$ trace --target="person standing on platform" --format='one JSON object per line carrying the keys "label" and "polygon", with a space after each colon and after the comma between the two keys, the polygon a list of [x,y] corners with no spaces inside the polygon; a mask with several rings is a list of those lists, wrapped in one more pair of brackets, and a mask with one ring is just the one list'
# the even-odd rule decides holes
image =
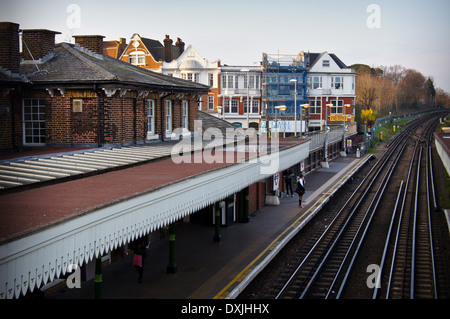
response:
{"label": "person standing on platform", "polygon": [[286,186],[286,193],[288,197],[289,195],[289,191],[290,189],[291,197],[295,196],[293,194],[292,185],[292,181],[291,179],[294,175],[291,170],[290,167],[283,172],[283,176]]}
{"label": "person standing on platform", "polygon": [[302,199],[305,192],[305,186],[304,188],[305,182],[303,174],[300,174],[297,179],[297,184],[296,193],[298,194],[299,198],[299,202],[298,206],[299,208],[303,208],[302,203]]}
{"label": "person standing on platform", "polygon": [[139,239],[136,244],[134,249],[134,253],[133,264],[135,267],[138,273],[138,283],[142,283],[144,269],[144,265],[146,254],[146,247],[147,241],[145,236],[144,239]]}

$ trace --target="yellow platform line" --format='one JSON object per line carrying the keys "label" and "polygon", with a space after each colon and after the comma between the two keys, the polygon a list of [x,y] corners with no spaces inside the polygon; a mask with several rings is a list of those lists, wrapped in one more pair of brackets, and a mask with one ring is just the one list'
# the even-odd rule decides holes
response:
{"label": "yellow platform line", "polygon": [[213,299],[225,299],[230,292],[228,290],[231,286],[237,282],[243,281],[246,276],[251,272],[250,268],[264,256],[269,250],[273,250],[279,244],[280,240],[283,236],[294,228],[298,226],[304,217],[317,207],[341,184],[343,180],[347,179],[349,175],[352,175],[354,171],[358,169],[367,159],[369,156],[367,154],[363,161],[356,165],[351,169],[336,183],[332,186],[328,192],[322,194],[322,196],[296,220],[287,228],[274,239],[263,251],[242,270],[238,275],[217,294]]}

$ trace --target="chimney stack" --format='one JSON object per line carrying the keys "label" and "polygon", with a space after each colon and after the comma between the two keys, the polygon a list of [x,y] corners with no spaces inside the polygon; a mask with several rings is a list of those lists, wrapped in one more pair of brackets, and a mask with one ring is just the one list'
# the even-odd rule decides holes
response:
{"label": "chimney stack", "polygon": [[172,45],[173,41],[170,39],[169,35],[166,35],[164,41],[164,54],[165,62],[171,62],[172,60]]}
{"label": "chimney stack", "polygon": [[117,58],[119,58],[122,54],[123,52],[127,47],[126,39],[124,38],[120,38],[119,42]]}
{"label": "chimney stack", "polygon": [[180,56],[184,51],[185,47],[185,44],[178,36],[177,40],[176,45],[179,49],[180,52]]}
{"label": "chimney stack", "polygon": [[43,29],[31,29],[27,30],[22,30],[22,58],[25,60],[38,60],[53,52],[55,47],[55,34],[62,34],[59,32]]}
{"label": "chimney stack", "polygon": [[19,37],[19,24],[8,22],[0,22],[0,67],[1,67],[14,73],[19,73],[20,67]]}
{"label": "chimney stack", "polygon": [[75,38],[75,43],[79,45],[79,46],[89,50],[94,53],[99,54],[103,54],[103,40],[104,36],[100,35],[76,35],[72,36]]}

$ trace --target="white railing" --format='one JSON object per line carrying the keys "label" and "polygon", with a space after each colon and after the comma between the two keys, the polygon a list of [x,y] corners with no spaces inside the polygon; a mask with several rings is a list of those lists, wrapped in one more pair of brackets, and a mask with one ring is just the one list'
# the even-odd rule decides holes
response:
{"label": "white railing", "polygon": [[343,126],[333,127],[329,127],[328,134],[322,130],[323,131],[311,132],[306,134],[306,137],[310,139],[311,143],[310,146],[310,150],[320,147],[324,145],[325,138],[327,138],[329,144],[342,139],[345,131],[345,136],[350,136],[356,134],[357,130],[357,126],[356,123],[347,123],[347,131]]}

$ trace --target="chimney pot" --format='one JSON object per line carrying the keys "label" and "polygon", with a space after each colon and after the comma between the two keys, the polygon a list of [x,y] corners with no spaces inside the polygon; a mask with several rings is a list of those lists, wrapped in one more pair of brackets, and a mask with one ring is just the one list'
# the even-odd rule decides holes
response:
{"label": "chimney pot", "polygon": [[180,50],[180,54],[184,52],[185,47],[185,43],[181,40],[182,39],[178,37],[177,40],[176,45],[179,49]]}

